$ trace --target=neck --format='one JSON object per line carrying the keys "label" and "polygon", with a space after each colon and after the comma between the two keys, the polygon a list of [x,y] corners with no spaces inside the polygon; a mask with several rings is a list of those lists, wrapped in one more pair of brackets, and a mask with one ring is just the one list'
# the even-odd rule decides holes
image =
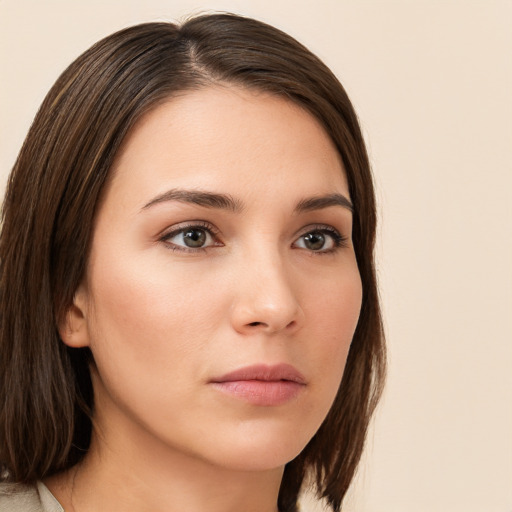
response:
{"label": "neck", "polygon": [[277,502],[283,467],[260,471],[249,471],[222,466],[162,444],[157,441],[141,427],[118,424],[104,425],[100,421],[95,423],[95,429],[89,451],[82,462],[64,474],[46,480],[46,484],[67,512],[99,512],[117,510],[128,512],[222,512],[277,512]]}
{"label": "neck", "polygon": [[191,512],[277,512],[277,499],[283,468],[269,471],[237,471],[214,466],[205,461],[177,453],[167,453],[165,457],[160,457],[156,460],[138,457],[132,450],[126,450],[117,457],[113,457],[114,452],[103,450],[98,446],[93,448],[81,465],[77,468],[72,496],[74,503],[88,503],[88,508],[76,508],[76,512],[119,510],[127,512],[181,512],[185,510]]}

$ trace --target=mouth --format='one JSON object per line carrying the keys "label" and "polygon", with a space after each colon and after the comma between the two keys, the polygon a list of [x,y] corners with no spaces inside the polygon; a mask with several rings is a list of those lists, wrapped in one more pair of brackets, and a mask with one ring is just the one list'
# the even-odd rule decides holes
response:
{"label": "mouth", "polygon": [[245,401],[252,405],[267,406],[273,406],[282,405],[297,397],[306,386],[306,379],[296,368],[287,364],[279,364],[277,365],[257,365],[241,368],[211,380],[210,385],[219,391],[233,398]]}

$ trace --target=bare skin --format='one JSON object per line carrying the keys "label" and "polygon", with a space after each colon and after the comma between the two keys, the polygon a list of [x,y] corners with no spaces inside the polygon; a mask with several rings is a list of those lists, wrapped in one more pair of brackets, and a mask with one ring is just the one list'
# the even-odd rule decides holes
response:
{"label": "bare skin", "polygon": [[[282,98],[229,86],[216,86],[185,94],[149,112],[128,136],[113,168],[114,177],[99,209],[87,272],[59,334],[69,347],[90,347],[97,365],[92,370],[95,401],[93,444],[81,464],[44,482],[68,512],[183,512],[276,512],[278,492],[285,464],[297,456],[319,428],[335,397],[360,311],[361,284],[351,239],[352,217],[348,187],[341,159],[322,127],[310,114]],[[240,370],[259,368],[257,375],[226,383],[225,376]]]}

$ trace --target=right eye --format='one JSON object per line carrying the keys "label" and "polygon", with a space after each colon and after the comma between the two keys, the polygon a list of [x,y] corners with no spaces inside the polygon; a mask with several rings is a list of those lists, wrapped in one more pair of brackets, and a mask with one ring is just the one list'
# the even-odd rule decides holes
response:
{"label": "right eye", "polygon": [[203,250],[211,246],[220,245],[215,239],[211,228],[198,225],[187,225],[189,226],[184,226],[165,234],[160,240],[171,246],[172,249],[186,251]]}

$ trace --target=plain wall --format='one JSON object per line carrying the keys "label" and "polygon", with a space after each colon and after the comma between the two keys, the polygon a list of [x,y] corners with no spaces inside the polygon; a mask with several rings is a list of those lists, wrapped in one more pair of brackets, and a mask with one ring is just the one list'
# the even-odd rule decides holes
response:
{"label": "plain wall", "polygon": [[[445,1],[246,0],[206,1],[136,0],[103,1],[91,0],[0,0],[0,177],[3,187],[32,119],[45,94],[65,66],[98,39],[122,27],[144,21],[178,19],[186,14],[207,10],[225,10],[260,18],[292,34],[316,52],[338,75],[356,106],[367,138],[376,180],[380,217],[378,263],[389,350],[389,379],[361,469],[344,511],[349,512],[512,512],[512,162],[512,1]],[[310,502],[305,511],[317,508]]]}

